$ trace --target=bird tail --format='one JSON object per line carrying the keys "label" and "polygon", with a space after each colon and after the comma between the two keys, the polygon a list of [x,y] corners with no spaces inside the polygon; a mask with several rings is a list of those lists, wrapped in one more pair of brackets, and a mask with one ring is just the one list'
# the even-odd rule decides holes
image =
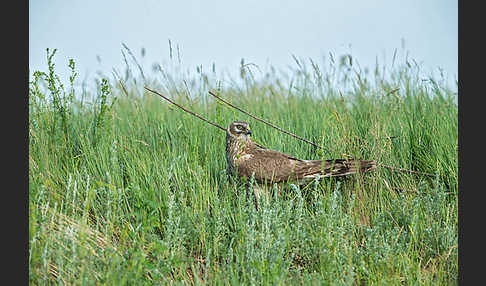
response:
{"label": "bird tail", "polygon": [[375,160],[366,160],[344,159],[334,159],[332,160],[305,160],[298,170],[298,179],[299,183],[307,183],[317,178],[328,177],[332,177],[345,176],[355,174],[359,172],[361,173],[370,171],[376,168],[377,164]]}
{"label": "bird tail", "polygon": [[320,175],[325,177],[330,176],[344,176],[361,172],[367,172],[372,170],[376,168],[376,161],[372,160],[358,160],[350,159],[352,160],[340,159],[335,159],[333,160],[324,160],[322,164],[323,166],[322,171]]}

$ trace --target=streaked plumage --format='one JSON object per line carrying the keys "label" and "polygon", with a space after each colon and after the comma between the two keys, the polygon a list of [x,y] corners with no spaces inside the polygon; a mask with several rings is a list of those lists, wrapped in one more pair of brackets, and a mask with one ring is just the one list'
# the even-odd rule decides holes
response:
{"label": "streaked plumage", "polygon": [[347,160],[343,159],[323,160],[304,160],[273,150],[261,148],[252,141],[250,137],[251,133],[250,126],[247,122],[239,121],[235,121],[228,126],[226,134],[226,148],[227,170],[229,174],[241,177],[251,178],[253,172],[255,181],[261,184],[266,184],[286,182],[290,182],[300,184],[306,183],[318,177],[343,176],[372,170],[376,168],[376,162],[373,160]]}

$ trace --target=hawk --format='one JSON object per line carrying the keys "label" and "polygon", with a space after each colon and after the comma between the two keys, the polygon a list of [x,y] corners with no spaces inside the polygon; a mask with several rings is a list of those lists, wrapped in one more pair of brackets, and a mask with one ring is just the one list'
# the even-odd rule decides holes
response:
{"label": "hawk", "polygon": [[317,178],[336,176],[344,176],[361,172],[366,172],[376,168],[376,161],[372,160],[347,160],[343,159],[323,160],[302,160],[275,150],[263,148],[251,140],[251,133],[249,123],[242,121],[234,121],[227,127],[226,134],[226,148],[227,170],[228,174],[249,179],[253,176],[256,183],[267,185],[275,183],[290,182],[299,185],[307,183]]}

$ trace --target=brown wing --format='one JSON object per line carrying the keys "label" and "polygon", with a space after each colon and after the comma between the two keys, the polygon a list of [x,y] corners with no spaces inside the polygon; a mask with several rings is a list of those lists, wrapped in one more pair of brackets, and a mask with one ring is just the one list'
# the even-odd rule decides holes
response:
{"label": "brown wing", "polygon": [[238,175],[241,177],[251,178],[253,171],[254,173],[255,179],[258,183],[273,182],[281,182],[290,179],[298,165],[303,161],[286,154],[273,150],[256,148],[249,151],[238,160],[237,165]]}
{"label": "brown wing", "polygon": [[297,180],[301,179],[305,177],[321,175],[322,176],[342,176],[356,173],[358,169],[363,172],[376,168],[376,161],[352,160],[337,159],[331,160],[302,160],[286,154],[274,150],[254,148],[247,153],[248,157],[242,156],[238,163],[237,167],[239,176],[244,177],[251,178],[253,171],[255,176],[255,180],[259,183],[268,183],[272,182],[277,183],[284,181]]}

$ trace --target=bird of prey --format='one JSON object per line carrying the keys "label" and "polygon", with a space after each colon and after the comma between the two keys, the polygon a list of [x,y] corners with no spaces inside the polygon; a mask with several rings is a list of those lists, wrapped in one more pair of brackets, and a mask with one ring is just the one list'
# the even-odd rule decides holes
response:
{"label": "bird of prey", "polygon": [[234,121],[227,127],[226,134],[226,148],[227,170],[228,174],[249,179],[253,176],[255,181],[260,184],[267,185],[275,183],[289,182],[299,185],[305,184],[317,178],[335,176],[344,176],[361,172],[366,172],[376,168],[376,161],[372,160],[339,159],[325,160],[302,160],[275,150],[263,148],[251,140],[251,133],[249,123],[242,121]]}

